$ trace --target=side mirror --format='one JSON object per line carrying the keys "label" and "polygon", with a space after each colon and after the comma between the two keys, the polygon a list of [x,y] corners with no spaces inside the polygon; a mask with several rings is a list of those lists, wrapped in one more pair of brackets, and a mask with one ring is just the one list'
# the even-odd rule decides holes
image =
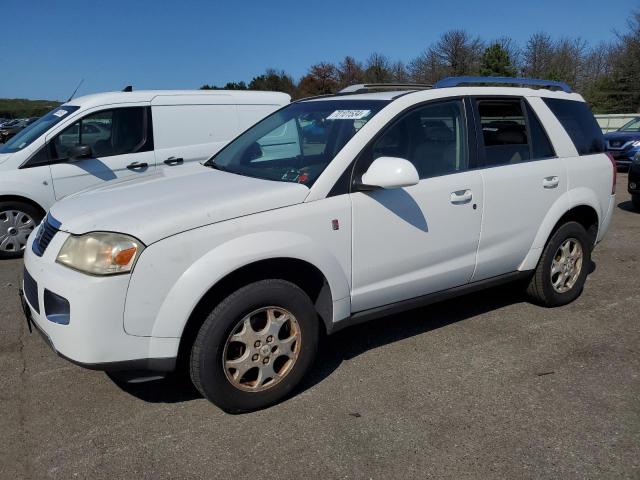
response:
{"label": "side mirror", "polygon": [[69,154],[69,159],[72,161],[89,158],[93,156],[91,147],[88,145],[81,144],[75,146],[70,149]]}
{"label": "side mirror", "polygon": [[378,157],[370,166],[366,172],[362,175],[361,190],[368,190],[376,188],[392,189],[406,187],[418,184],[419,180],[419,176],[415,167],[412,163],[405,159],[394,157]]}

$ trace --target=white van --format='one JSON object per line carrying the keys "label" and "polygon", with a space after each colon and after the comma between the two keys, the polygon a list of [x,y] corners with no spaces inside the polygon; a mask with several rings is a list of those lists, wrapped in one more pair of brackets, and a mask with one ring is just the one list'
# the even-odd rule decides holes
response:
{"label": "white van", "polygon": [[0,258],[19,256],[24,249],[28,236],[54,202],[70,194],[112,180],[133,177],[162,168],[177,168],[184,164],[206,160],[240,133],[274,111],[290,102],[290,96],[284,93],[248,91],[129,91],[101,93],[78,98],[55,109],[0,147]]}

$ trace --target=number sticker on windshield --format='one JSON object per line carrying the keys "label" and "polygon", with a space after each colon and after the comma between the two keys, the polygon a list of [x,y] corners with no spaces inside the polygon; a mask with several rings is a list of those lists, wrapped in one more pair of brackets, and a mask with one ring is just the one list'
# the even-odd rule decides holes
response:
{"label": "number sticker on windshield", "polygon": [[53,113],[53,115],[54,115],[60,118],[67,114],[68,112],[66,110],[62,109]]}
{"label": "number sticker on windshield", "polygon": [[362,119],[370,114],[370,110],[336,110],[327,117],[327,120],[358,120]]}

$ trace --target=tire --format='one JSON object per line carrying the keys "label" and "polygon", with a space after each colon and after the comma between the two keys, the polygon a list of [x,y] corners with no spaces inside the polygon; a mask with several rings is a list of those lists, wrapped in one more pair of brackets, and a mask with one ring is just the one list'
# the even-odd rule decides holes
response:
{"label": "tire", "polygon": [[638,211],[640,211],[640,194],[633,194],[632,197],[632,201],[634,208]]}
{"label": "tire", "polygon": [[43,218],[43,214],[40,210],[29,204],[18,201],[2,201],[0,204],[0,259],[15,258],[22,257],[27,239],[29,234],[36,228]]}
{"label": "tire", "polygon": [[[297,286],[284,280],[270,279],[249,284],[230,295],[214,308],[202,325],[193,344],[190,360],[190,372],[193,383],[203,396],[228,413],[241,413],[264,408],[279,402],[291,393],[311,367],[317,351],[319,332],[319,320],[313,304],[307,294]],[[242,362],[239,369],[229,368],[235,362]],[[269,373],[280,372],[269,381]],[[278,348],[275,354],[269,353],[271,348]],[[278,322],[285,322],[282,327],[277,327]],[[231,336],[241,341],[231,342]],[[249,326],[244,321],[250,317]],[[270,324],[275,328],[268,332]],[[272,338],[269,344],[269,333]]]}
{"label": "tire", "polygon": [[[582,292],[591,263],[591,253],[593,245],[593,240],[582,225],[576,222],[571,221],[562,225],[556,230],[548,241],[539,260],[538,264],[527,288],[527,294],[534,303],[547,307],[555,307],[567,304],[575,300]],[[559,248],[564,245],[569,245],[569,250],[574,245],[579,245],[582,253],[579,271],[570,269],[572,260],[570,256],[566,264],[567,272],[574,273],[566,281],[565,285],[559,289],[554,286],[554,279],[558,279],[555,285],[564,283],[560,275],[565,274],[565,270],[552,276],[552,265],[559,256],[561,261],[555,264],[562,266],[563,260]]]}

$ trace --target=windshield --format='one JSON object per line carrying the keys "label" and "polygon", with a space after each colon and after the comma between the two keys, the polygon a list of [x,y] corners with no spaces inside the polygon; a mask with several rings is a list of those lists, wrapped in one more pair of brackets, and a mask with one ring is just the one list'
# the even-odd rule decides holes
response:
{"label": "windshield", "polygon": [[634,132],[640,132],[640,117],[636,118],[628,123],[621,127],[619,131]]}
{"label": "windshield", "polygon": [[242,134],[209,160],[204,165],[233,173],[270,180],[301,183],[307,186],[311,186],[346,143],[354,136],[357,131],[389,102],[377,100],[318,100],[291,104],[266,118]]}
{"label": "windshield", "polygon": [[18,133],[4,145],[0,146],[0,153],[13,153],[23,149],[29,145],[35,140],[63,119],[69,114],[79,109],[79,106],[63,106],[55,109],[31,124]]}

